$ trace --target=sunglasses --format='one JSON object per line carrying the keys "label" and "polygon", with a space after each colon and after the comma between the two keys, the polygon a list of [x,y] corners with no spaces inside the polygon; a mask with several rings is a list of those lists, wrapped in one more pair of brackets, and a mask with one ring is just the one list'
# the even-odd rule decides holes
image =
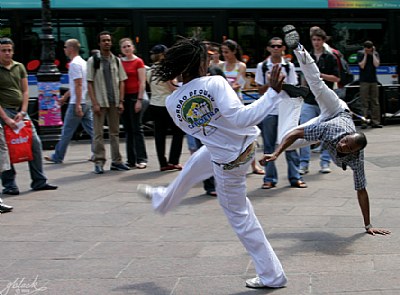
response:
{"label": "sunglasses", "polygon": [[276,45],[270,45],[271,48],[281,48],[284,46],[282,45],[274,44]]}

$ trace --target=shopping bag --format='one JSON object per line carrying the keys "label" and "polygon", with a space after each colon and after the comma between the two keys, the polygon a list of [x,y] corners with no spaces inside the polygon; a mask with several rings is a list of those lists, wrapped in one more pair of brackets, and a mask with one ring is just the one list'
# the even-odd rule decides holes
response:
{"label": "shopping bag", "polygon": [[24,125],[21,129],[14,130],[7,125],[4,126],[4,130],[6,142],[9,150],[10,162],[13,164],[21,162],[33,160],[32,149],[32,128],[31,121],[24,121]]}

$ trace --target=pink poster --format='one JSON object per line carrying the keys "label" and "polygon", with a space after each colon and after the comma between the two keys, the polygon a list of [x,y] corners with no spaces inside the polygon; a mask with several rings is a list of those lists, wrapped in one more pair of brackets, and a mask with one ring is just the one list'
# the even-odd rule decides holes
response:
{"label": "pink poster", "polygon": [[60,88],[61,82],[38,82],[38,94],[39,116],[39,126],[59,126],[63,125],[61,111],[61,107],[59,103]]}

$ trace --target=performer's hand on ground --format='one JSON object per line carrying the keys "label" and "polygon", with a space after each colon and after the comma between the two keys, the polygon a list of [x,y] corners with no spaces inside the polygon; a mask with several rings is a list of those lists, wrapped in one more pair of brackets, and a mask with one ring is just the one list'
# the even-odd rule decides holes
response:
{"label": "performer's hand on ground", "polygon": [[275,161],[277,158],[276,154],[274,153],[270,154],[264,154],[263,158],[259,160],[259,162],[261,166],[265,166],[268,162],[273,161]]}
{"label": "performer's hand on ground", "polygon": [[387,235],[391,234],[391,231],[385,229],[379,228],[369,228],[367,231],[368,234],[374,235],[378,234],[383,235]]}
{"label": "performer's hand on ground", "polygon": [[276,64],[275,64],[272,69],[269,82],[270,82],[270,87],[274,89],[275,91],[279,93],[282,89],[282,87],[283,81],[285,77],[282,73],[281,75],[281,69],[280,65]]}

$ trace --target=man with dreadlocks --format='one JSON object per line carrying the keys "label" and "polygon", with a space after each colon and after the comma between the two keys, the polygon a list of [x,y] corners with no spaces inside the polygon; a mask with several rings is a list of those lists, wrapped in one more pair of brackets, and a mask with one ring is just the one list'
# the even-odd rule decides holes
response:
{"label": "man with dreadlocks", "polygon": [[208,64],[206,44],[195,39],[181,39],[165,53],[165,58],[153,74],[161,81],[168,81],[181,75],[183,80],[183,86],[179,88],[166,99],[166,106],[175,123],[185,132],[199,139],[205,145],[190,157],[178,177],[167,187],[153,187],[142,184],[138,186],[138,192],[151,200],[154,210],[159,213],[164,214],[176,207],[189,190],[200,181],[214,175],[217,185],[216,189],[219,202],[232,227],[252,258],[255,265],[257,276],[246,281],[246,286],[252,288],[263,288],[267,287],[276,288],[282,287],[286,284],[287,280],[281,264],[268,241],[249,200],[246,195],[246,172],[254,156],[256,140],[261,132],[256,126],[282,97],[289,98],[285,91],[281,92],[283,79],[278,65],[272,69],[269,89],[260,99],[249,105],[243,105],[235,92],[225,79],[219,76],[206,76]]}

